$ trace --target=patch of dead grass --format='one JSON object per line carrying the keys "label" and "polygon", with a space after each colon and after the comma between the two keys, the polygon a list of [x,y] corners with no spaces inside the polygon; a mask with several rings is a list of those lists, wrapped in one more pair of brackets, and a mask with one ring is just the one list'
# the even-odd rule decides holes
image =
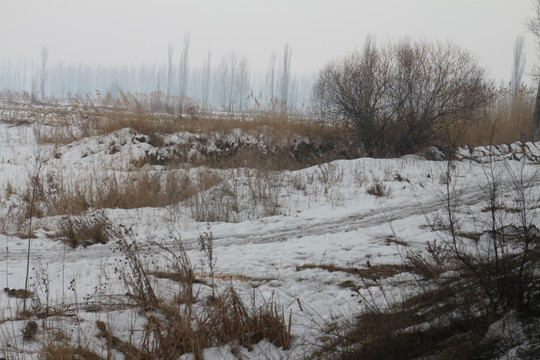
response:
{"label": "patch of dead grass", "polygon": [[365,268],[349,267],[343,267],[332,264],[304,264],[296,267],[296,270],[299,271],[311,269],[319,269],[331,272],[341,272],[358,276],[364,279],[373,280],[378,280],[388,278],[403,272],[407,271],[407,267],[403,265],[381,264],[373,265],[369,265]]}

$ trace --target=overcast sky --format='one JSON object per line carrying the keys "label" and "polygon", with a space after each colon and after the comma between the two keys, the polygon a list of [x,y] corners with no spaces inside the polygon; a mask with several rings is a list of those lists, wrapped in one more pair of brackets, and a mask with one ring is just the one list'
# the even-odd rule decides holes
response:
{"label": "overcast sky", "polygon": [[217,63],[222,56],[234,50],[240,55],[247,55],[251,69],[266,69],[273,49],[280,54],[287,42],[292,49],[292,70],[298,72],[314,72],[323,67],[329,60],[347,55],[362,45],[368,34],[373,34],[380,44],[407,36],[432,40],[451,40],[477,55],[480,62],[489,72],[491,78],[497,82],[509,79],[513,60],[512,51],[515,39],[520,34],[526,36],[527,71],[531,72],[537,60],[533,37],[527,32],[524,23],[531,13],[531,0],[229,0],[0,0],[0,59],[39,58],[42,46],[48,44],[50,62],[74,62],[127,64],[142,63],[166,63],[168,43],[173,43],[177,63],[185,33],[189,32],[191,37],[190,60],[191,65],[201,64],[211,49],[213,62]]}

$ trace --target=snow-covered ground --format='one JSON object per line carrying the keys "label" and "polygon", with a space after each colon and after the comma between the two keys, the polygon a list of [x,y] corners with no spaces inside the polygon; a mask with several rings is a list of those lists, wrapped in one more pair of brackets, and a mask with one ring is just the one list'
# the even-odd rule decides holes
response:
{"label": "snow-covered ground", "polygon": [[[412,155],[397,159],[363,159],[337,161],[301,170],[263,173],[248,169],[214,170],[223,182],[199,194],[202,202],[184,201],[178,204],[160,208],[108,209],[103,211],[113,224],[130,230],[130,238],[139,243],[150,260],[159,264],[163,249],[155,245],[173,246],[180,238],[197,273],[209,272],[208,261],[200,251],[199,236],[211,229],[214,245],[215,272],[224,286],[231,281],[239,293],[248,298],[255,292],[257,300],[276,298],[286,314],[292,313],[291,350],[280,349],[263,340],[251,352],[241,349],[251,359],[301,358],[319,345],[320,327],[329,322],[350,319],[361,310],[363,283],[358,275],[342,271],[328,272],[322,265],[361,269],[381,264],[400,264],[408,251],[423,251],[427,242],[438,237],[426,224],[439,216],[445,217],[446,174],[450,170],[450,185],[462,226],[471,232],[482,233],[487,214],[481,211],[486,205],[485,185],[493,171],[500,180],[499,197],[511,208],[514,201],[512,182],[516,176],[531,184],[527,189],[533,199],[529,214],[536,216],[540,187],[537,164],[533,155],[520,161],[510,156],[495,162],[483,162],[486,155],[482,149],[476,150],[482,162],[464,158],[475,158],[475,151],[460,151],[463,160],[453,162],[431,161]],[[89,177],[130,171],[170,172],[196,178],[203,168],[167,169],[160,166],[134,168],[132,164],[155,149],[131,130],[126,129],[101,137],[89,138],[67,145],[37,145],[35,127],[31,124],[16,125],[0,122],[0,231],[0,284],[2,288],[24,289],[28,241],[25,237],[27,221],[16,232],[13,222],[31,180],[41,163],[40,176],[46,179],[54,174],[75,184],[85,184]],[[35,237],[30,240],[30,288],[52,307],[66,306],[70,309],[66,314],[37,321],[51,327],[57,326],[74,339],[107,354],[102,339],[96,338],[95,319],[109,324],[116,335],[133,336],[129,331],[138,326],[137,311],[126,309],[91,311],[87,305],[104,295],[122,294],[126,291],[115,273],[121,258],[114,241],[74,249],[50,237],[56,230],[60,216],[34,219]],[[22,341],[22,329],[26,321],[11,321],[22,308],[22,300],[10,297],[3,290],[0,295],[0,354],[8,358],[33,358],[43,340],[31,342]],[[197,222],[194,215],[202,203],[230,212],[229,218],[235,222]],[[234,359],[229,346],[204,350],[206,359]],[[367,193],[374,184],[379,184],[386,196],[379,197]],[[399,274],[384,281],[402,285],[408,274]],[[166,296],[171,289],[156,280],[156,288]],[[403,290],[395,286],[387,294],[398,299]],[[530,153],[538,157],[537,147],[529,142]],[[513,214],[509,211],[506,222],[511,223]],[[202,293],[209,290],[200,285]]]}

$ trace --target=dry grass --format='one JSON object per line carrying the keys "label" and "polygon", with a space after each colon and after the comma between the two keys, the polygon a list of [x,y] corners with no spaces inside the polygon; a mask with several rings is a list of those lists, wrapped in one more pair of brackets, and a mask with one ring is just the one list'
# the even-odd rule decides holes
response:
{"label": "dry grass", "polygon": [[61,175],[57,177],[52,176],[48,177],[48,184],[43,196],[38,199],[43,216],[81,214],[90,209],[119,208],[129,209],[147,207],[162,207],[175,204],[188,198],[198,192],[203,191],[219,183],[222,179],[211,171],[201,171],[201,175],[193,181],[186,173],[180,171],[156,172],[148,170],[136,170],[111,174],[102,174],[94,172],[89,174],[79,181],[64,179]]}
{"label": "dry grass", "polygon": [[[357,140],[349,131],[336,125],[311,119],[294,117],[267,112],[238,115],[207,115],[192,111],[189,117],[154,111],[148,95],[123,93],[116,99],[109,99],[104,106],[79,106],[63,107],[47,106],[28,108],[4,105],[6,115],[3,121],[15,122],[19,125],[38,123],[35,132],[39,143],[65,144],[90,136],[104,135],[123,128],[131,128],[150,137],[150,143],[157,147],[163,146],[163,135],[181,132],[196,134],[229,134],[237,128],[246,133],[253,131],[264,133],[267,138],[269,148],[275,147],[273,154],[261,154],[256,148],[242,147],[231,156],[207,157],[197,164],[223,168],[232,168],[242,166],[279,170],[299,168],[322,163],[337,159],[356,157],[360,155],[353,145]],[[522,88],[514,98],[506,89],[497,90],[495,98],[489,105],[470,114],[470,119],[456,122],[444,132],[443,138],[431,140],[434,144],[446,148],[449,144],[460,145],[468,144],[472,146],[515,142],[525,135],[526,139],[531,139],[533,110],[535,96],[533,89]],[[310,139],[309,143],[300,145],[291,152],[292,135]]]}
{"label": "dry grass", "polygon": [[[97,323],[100,332],[98,336],[107,340],[108,347],[121,352],[127,357],[137,354],[137,359],[176,359],[184,354],[191,353],[198,359],[203,359],[203,349],[228,344],[245,347],[249,349],[262,340],[267,339],[276,346],[286,349],[290,348],[291,314],[287,318],[284,311],[273,298],[258,305],[254,294],[248,306],[231,285],[221,290],[214,291],[214,280],[212,280],[212,294],[202,298],[200,291],[194,291],[194,284],[198,282],[181,240],[177,239],[174,247],[160,246],[172,272],[166,272],[147,269],[148,261],[144,252],[135,241],[120,237],[118,244],[119,249],[124,255],[122,262],[125,267],[118,270],[131,300],[141,309],[146,324],[142,330],[142,343],[136,344],[115,337],[103,322]],[[152,276],[164,279],[170,279],[181,285],[179,290],[165,299],[157,296],[153,286]],[[212,273],[212,279],[220,279]]]}
{"label": "dry grass", "polygon": [[28,321],[22,331],[23,335],[23,340],[26,341],[31,341],[35,340],[36,335],[38,331],[38,326],[37,322],[32,320],[33,321]]}
{"label": "dry grass", "polygon": [[76,217],[74,216],[66,216],[61,219],[59,226],[59,231],[52,237],[58,238],[70,245],[72,248],[76,248],[80,246],[85,247],[95,244],[106,244],[114,235],[114,231],[111,223],[103,213],[99,212],[89,215]]}
{"label": "dry grass", "polygon": [[[195,134],[211,135],[223,139],[239,130],[244,134],[260,134],[264,139],[266,150],[249,144],[241,144],[232,152],[225,152],[206,154],[197,159],[189,159],[192,165],[224,168],[249,167],[270,170],[297,169],[338,159],[358,157],[358,149],[350,146],[352,139],[349,133],[337,126],[311,119],[262,112],[251,115],[234,115],[219,116],[194,114],[188,117],[182,117],[169,114],[146,111],[143,107],[132,105],[120,108],[109,108],[91,107],[87,108],[51,107],[42,107],[29,109],[17,107],[7,108],[3,105],[7,113],[17,112],[16,119],[24,119],[24,124],[33,124],[35,137],[40,144],[48,143],[60,146],[91,136],[101,136],[125,128],[131,128],[140,133],[148,136],[150,144],[155,147],[164,147],[164,135],[183,132]],[[186,161],[186,155],[181,155],[166,164],[177,166]],[[310,141],[298,143],[298,139],[308,139]],[[152,159],[147,159],[151,165]]]}
{"label": "dry grass", "polygon": [[237,344],[251,350],[253,346],[263,339],[267,339],[275,345],[287,349],[290,345],[290,316],[287,322],[284,313],[273,300],[261,306],[252,305],[247,306],[232,287],[218,294],[204,305],[200,311],[194,312],[183,310],[174,305],[162,305],[157,313],[147,315],[147,325],[144,330],[144,339],[140,350],[141,354],[156,356],[162,359],[175,359],[183,354],[190,353],[194,354],[196,358],[202,358],[202,352],[205,348],[227,344]]}
{"label": "dry grass", "polygon": [[[417,283],[418,291],[409,295],[402,294],[402,300],[391,301],[384,305],[376,303],[374,299],[378,293],[387,296],[383,285],[378,282],[357,292],[364,305],[362,312],[355,318],[340,324],[329,324],[324,337],[326,341],[319,352],[314,354],[314,358],[349,359],[410,359],[432,357],[439,359],[476,359],[489,353],[491,343],[482,340],[489,325],[493,322],[494,318],[482,308],[482,299],[475,287],[467,279],[458,277],[429,283],[422,281]],[[421,274],[425,269],[411,266],[408,270]]]}
{"label": "dry grass", "polygon": [[343,267],[332,264],[304,264],[296,267],[296,271],[300,271],[308,269],[321,269],[330,272],[341,272],[358,276],[363,279],[374,280],[379,280],[394,276],[407,270],[407,267],[403,265],[379,264],[375,265],[368,264],[367,268],[347,267]]}
{"label": "dry grass", "polygon": [[[315,135],[325,137],[341,137],[342,135],[339,129],[321,122],[304,118],[296,118],[268,113],[261,113],[251,116],[209,116],[205,115],[183,118],[167,114],[141,111],[93,109],[74,111],[71,116],[75,117],[77,121],[67,115],[57,116],[57,112],[52,112],[46,108],[40,108],[29,114],[25,113],[29,123],[37,121],[43,117],[42,112],[55,116],[53,120],[47,121],[44,125],[51,125],[51,121],[57,127],[75,128],[79,130],[68,136],[60,132],[52,131],[51,135],[42,134],[40,138],[43,142],[62,144],[66,138],[71,141],[78,140],[88,136],[104,135],[125,128],[132,128],[145,135],[160,134],[169,134],[181,132],[195,133],[226,132],[236,129],[247,131],[266,129],[278,139],[286,135],[295,134],[302,136]],[[59,138],[54,138],[56,133]]]}
{"label": "dry grass", "polygon": [[95,352],[81,346],[76,346],[63,342],[52,341],[43,346],[40,352],[40,358],[44,360],[70,360],[75,359],[98,360],[104,360],[104,358],[99,355]]}
{"label": "dry grass", "polygon": [[387,197],[389,196],[391,192],[389,188],[381,181],[375,181],[366,188],[367,193],[376,197]]}
{"label": "dry grass", "polygon": [[10,297],[11,297],[22,299],[27,298],[32,298],[34,294],[33,292],[28,290],[22,289],[11,289],[7,287],[5,289],[4,287],[4,292]]}
{"label": "dry grass", "polygon": [[521,140],[523,134],[529,142],[532,138],[532,134],[535,93],[532,89],[525,88],[520,90],[514,100],[506,89],[499,90],[493,102],[485,109],[480,109],[476,116],[478,120],[458,124],[452,129],[453,133],[449,138],[456,139],[457,145],[465,145],[476,146],[494,144],[509,144]]}

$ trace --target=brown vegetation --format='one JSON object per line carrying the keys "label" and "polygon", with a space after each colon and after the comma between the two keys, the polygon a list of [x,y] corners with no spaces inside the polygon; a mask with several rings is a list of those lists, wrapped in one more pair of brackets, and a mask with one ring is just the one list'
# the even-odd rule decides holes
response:
{"label": "brown vegetation", "polygon": [[457,124],[450,130],[449,138],[455,138],[458,145],[468,145],[473,146],[488,145],[509,144],[521,140],[532,141],[533,135],[533,119],[535,95],[532,89],[524,88],[520,88],[514,97],[507,89],[501,89],[497,91],[494,99],[484,108],[478,110],[479,114],[475,121],[467,121],[463,123]]}

